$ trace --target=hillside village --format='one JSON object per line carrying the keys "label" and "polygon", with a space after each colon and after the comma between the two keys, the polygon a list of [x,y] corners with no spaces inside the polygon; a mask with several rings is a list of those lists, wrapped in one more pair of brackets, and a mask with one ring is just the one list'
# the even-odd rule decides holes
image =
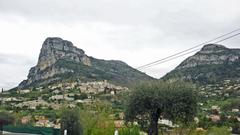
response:
{"label": "hillside village", "polygon": [[240,96],[240,80],[235,80],[233,81],[229,80],[225,80],[219,83],[214,84],[210,84],[203,86],[200,87],[200,94],[205,96],[206,97],[211,97],[222,96],[226,97],[235,96],[233,97],[237,96]]}
{"label": "hillside village", "polygon": [[[41,87],[29,89],[25,89],[16,91],[7,91],[0,94],[1,96],[0,100],[1,104],[5,107],[10,111],[18,110],[23,112],[29,110],[58,110],[62,108],[66,103],[68,107],[73,108],[79,105],[84,104],[88,104],[100,100],[99,97],[101,95],[112,97],[116,96],[118,94],[129,91],[127,87],[123,87],[112,84],[106,81],[98,81],[96,82],[89,82],[83,83],[79,82],[67,83],[62,83],[46,86],[48,87]],[[22,116],[21,121],[22,124],[26,124],[33,120],[35,121],[34,125],[42,127],[51,127],[60,128],[60,119],[56,119],[53,121],[48,120],[51,119],[43,115],[39,116],[35,116],[32,114],[27,113],[26,116]]]}
{"label": "hillside village", "polygon": [[201,114],[206,118],[215,123],[221,124],[226,123],[232,119],[236,119],[239,123],[240,121],[240,81],[238,80],[233,81],[229,80],[224,80],[223,82],[219,83],[206,85],[199,88],[199,94],[202,98],[198,104],[201,111]]}

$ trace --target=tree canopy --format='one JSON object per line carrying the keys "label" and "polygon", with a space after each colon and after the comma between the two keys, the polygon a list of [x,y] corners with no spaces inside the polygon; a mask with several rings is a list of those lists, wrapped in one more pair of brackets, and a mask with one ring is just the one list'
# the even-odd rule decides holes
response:
{"label": "tree canopy", "polygon": [[[170,120],[175,123],[180,122],[186,124],[194,119],[197,110],[196,108],[197,106],[196,95],[193,90],[195,89],[193,85],[189,83],[181,82],[172,82],[156,81],[151,82],[146,82],[141,84],[136,87],[130,95],[127,104],[125,112],[126,120],[131,122],[136,121],[143,127],[141,128],[147,128],[150,135],[158,135],[158,119],[164,118]],[[146,127],[146,123],[150,123],[147,125]]]}

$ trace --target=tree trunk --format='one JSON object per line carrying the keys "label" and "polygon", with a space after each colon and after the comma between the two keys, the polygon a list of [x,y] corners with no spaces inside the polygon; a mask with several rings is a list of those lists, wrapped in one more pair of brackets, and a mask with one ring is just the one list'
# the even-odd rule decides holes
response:
{"label": "tree trunk", "polygon": [[158,121],[156,120],[152,121],[150,124],[150,128],[149,135],[158,135],[158,123],[157,125]]}
{"label": "tree trunk", "polygon": [[149,135],[158,135],[158,119],[160,114],[159,111],[154,112],[151,116],[150,127],[149,131]]}
{"label": "tree trunk", "polygon": [[0,135],[3,135],[3,125],[0,121]]}

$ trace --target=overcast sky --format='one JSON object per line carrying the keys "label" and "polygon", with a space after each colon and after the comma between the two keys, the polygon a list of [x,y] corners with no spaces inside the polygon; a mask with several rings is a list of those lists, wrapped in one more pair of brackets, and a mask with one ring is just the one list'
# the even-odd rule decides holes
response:
{"label": "overcast sky", "polygon": [[[133,67],[137,67],[162,58],[193,46],[238,28],[240,27],[240,0],[0,0],[0,88],[7,89],[18,85],[19,82],[27,78],[28,71],[31,67],[36,65],[41,46],[46,37],[60,37],[66,40],[72,41],[74,45],[84,50],[87,55],[107,60],[112,59],[121,60]],[[187,56],[162,64],[142,71],[152,76],[159,78],[171,70],[187,57]],[[230,48],[240,48],[240,36],[222,43],[220,43]]]}

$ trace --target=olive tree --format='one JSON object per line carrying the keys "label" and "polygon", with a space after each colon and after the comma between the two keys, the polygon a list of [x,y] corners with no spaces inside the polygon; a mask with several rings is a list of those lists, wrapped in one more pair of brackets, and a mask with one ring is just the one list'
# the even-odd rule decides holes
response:
{"label": "olive tree", "polygon": [[149,135],[158,135],[158,120],[162,118],[168,119],[175,123],[180,122],[186,124],[194,119],[195,114],[197,109],[196,100],[196,94],[193,92],[194,88],[192,84],[183,82],[172,82],[156,81],[151,82],[146,82],[139,85],[133,90],[128,99],[125,111],[126,121],[131,122],[137,121],[143,128],[147,128]]}

